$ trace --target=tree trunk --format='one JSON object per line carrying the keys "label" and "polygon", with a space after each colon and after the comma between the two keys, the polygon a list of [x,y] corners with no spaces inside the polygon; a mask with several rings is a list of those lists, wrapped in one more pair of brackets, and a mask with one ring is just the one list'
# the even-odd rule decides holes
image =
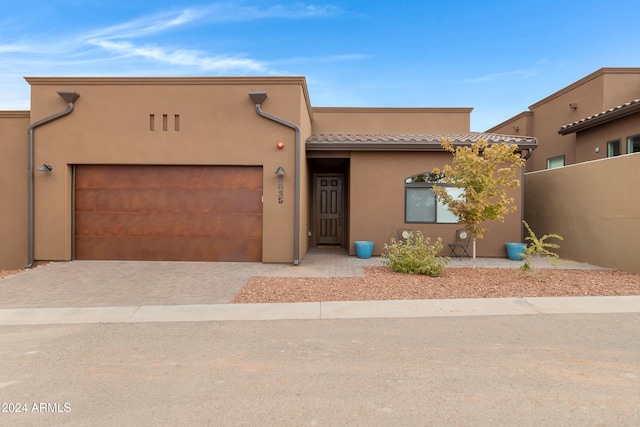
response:
{"label": "tree trunk", "polygon": [[473,267],[475,270],[476,266],[476,239],[474,235],[472,244],[473,244],[472,248],[473,254]]}

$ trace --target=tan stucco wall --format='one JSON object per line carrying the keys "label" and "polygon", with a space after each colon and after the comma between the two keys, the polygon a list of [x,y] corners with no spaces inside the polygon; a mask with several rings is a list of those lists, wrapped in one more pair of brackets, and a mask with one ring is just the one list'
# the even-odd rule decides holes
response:
{"label": "tan stucco wall", "polygon": [[27,177],[27,131],[30,121],[29,111],[5,111],[0,113],[0,269],[17,269],[27,266]]}
{"label": "tan stucco wall", "polygon": [[[538,140],[538,146],[527,165],[527,171],[546,169],[546,159],[565,154],[565,165],[575,164],[575,134],[561,135],[557,133],[561,126],[602,111],[604,107],[603,96],[603,76],[599,75],[567,91],[558,92],[553,96],[530,107],[533,112],[534,135]],[[570,109],[568,104],[577,104],[577,109]]]}
{"label": "tan stucco wall", "polygon": [[640,154],[638,153],[573,165],[563,168],[534,172],[525,175],[525,218],[539,236],[550,233],[557,233],[564,237],[558,252],[561,257],[602,266],[640,272],[638,257],[640,250],[640,202],[640,188],[637,184],[640,180]]}
{"label": "tan stucco wall", "polygon": [[[72,114],[36,129],[35,164],[52,163],[54,172],[35,176],[35,259],[40,260],[67,260],[71,258],[71,198],[72,164],[240,165],[263,166],[264,201],[263,220],[263,262],[293,262],[294,151],[296,135],[292,129],[259,116],[248,95],[248,91],[267,91],[268,97],[262,106],[263,110],[294,123],[299,123],[306,113],[304,78],[287,78],[166,78],[137,79],[67,78],[27,78],[32,87],[32,119],[36,120],[63,109],[65,105],[55,92],[59,89],[74,90],[81,95]],[[274,173],[279,165],[286,170],[284,204],[277,203],[277,179]],[[174,131],[174,115],[180,115],[180,130]],[[155,114],[155,131],[149,130],[150,114]],[[162,117],[168,115],[168,131],[162,131]],[[279,150],[276,145],[279,140],[285,143],[285,149]]]}
{"label": "tan stucco wall", "polygon": [[[404,224],[405,179],[410,176],[431,170],[435,167],[442,168],[444,164],[451,164],[452,156],[448,153],[390,153],[352,152],[351,157],[350,182],[350,226],[349,249],[351,254],[355,253],[354,242],[358,240],[374,241],[374,254],[379,255],[384,245],[393,237],[397,238],[397,229],[408,228],[421,231],[424,235],[433,238],[442,237],[445,248],[444,255],[450,254],[446,244],[454,242],[455,229],[462,228],[459,224]],[[516,200],[517,211],[507,216],[504,223],[498,221],[485,224],[488,229],[483,239],[477,242],[477,255],[484,257],[506,257],[505,242],[521,242],[521,188],[510,192]]]}
{"label": "tan stucco wall", "polygon": [[[521,133],[523,128],[522,123],[523,114],[529,113],[533,115],[525,122],[526,135],[536,137],[539,145],[527,163],[526,170],[531,171],[546,169],[546,160],[564,154],[566,166],[580,161],[577,157],[576,134],[561,135],[557,133],[561,126],[577,121],[640,97],[640,68],[602,68],[569,85],[529,106],[529,112],[522,113],[490,129],[489,132],[513,134],[512,125],[519,124]],[[568,104],[577,104],[577,109],[570,109]]]}
{"label": "tan stucco wall", "polygon": [[314,123],[313,134],[350,133],[375,134],[408,133],[425,134],[436,133],[468,133],[470,129],[470,118],[471,108],[327,108],[317,107],[313,109]]}
{"label": "tan stucco wall", "polygon": [[302,260],[307,252],[310,244],[310,239],[307,231],[312,229],[311,222],[311,206],[308,202],[312,197],[311,187],[308,166],[306,158],[305,141],[312,132],[312,123],[310,114],[307,114],[307,105],[305,101],[305,96],[300,96],[300,110],[302,113],[298,122],[301,130],[301,135],[299,159],[300,163],[300,217],[299,240],[299,260]]}
{"label": "tan stucco wall", "polygon": [[640,97],[640,68],[623,68],[619,69],[609,69],[604,75],[604,110],[615,106],[620,105]]}
{"label": "tan stucco wall", "polygon": [[495,126],[486,132],[505,135],[528,136],[533,136],[534,131],[533,126],[533,114],[531,111],[527,111],[515,116],[500,124]]}
{"label": "tan stucco wall", "polygon": [[576,158],[577,162],[582,162],[605,158],[607,157],[607,142],[620,139],[621,154],[627,154],[627,137],[640,134],[640,113],[636,113],[598,126],[581,131],[576,134]]}

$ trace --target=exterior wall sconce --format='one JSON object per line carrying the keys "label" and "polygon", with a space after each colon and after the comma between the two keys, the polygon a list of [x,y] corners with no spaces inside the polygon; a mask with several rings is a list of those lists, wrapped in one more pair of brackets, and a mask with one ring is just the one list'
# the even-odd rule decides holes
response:
{"label": "exterior wall sconce", "polygon": [[51,172],[53,168],[52,167],[50,164],[43,164],[36,170],[43,172]]}
{"label": "exterior wall sconce", "polygon": [[515,132],[519,132],[519,126],[512,126],[512,130]]}
{"label": "exterior wall sconce", "polygon": [[284,169],[280,166],[276,169],[275,175],[280,176],[284,176],[285,174],[285,173]]}
{"label": "exterior wall sconce", "polygon": [[578,108],[578,104],[576,103],[569,103],[568,108],[571,110],[576,110]]}

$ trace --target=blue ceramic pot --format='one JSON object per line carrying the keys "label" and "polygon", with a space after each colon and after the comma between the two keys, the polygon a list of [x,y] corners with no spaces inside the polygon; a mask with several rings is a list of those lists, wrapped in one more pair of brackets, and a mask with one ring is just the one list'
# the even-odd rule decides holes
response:
{"label": "blue ceramic pot", "polygon": [[526,243],[505,243],[507,252],[508,258],[512,260],[523,260],[523,259],[527,245]]}
{"label": "blue ceramic pot", "polygon": [[357,253],[358,258],[365,259],[367,259],[371,257],[373,249],[374,242],[370,241],[355,241],[356,255]]}

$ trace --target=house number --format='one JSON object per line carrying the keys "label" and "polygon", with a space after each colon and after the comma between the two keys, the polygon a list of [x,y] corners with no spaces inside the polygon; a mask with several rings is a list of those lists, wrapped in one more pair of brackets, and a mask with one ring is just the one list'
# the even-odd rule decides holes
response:
{"label": "house number", "polygon": [[284,202],[284,177],[282,176],[278,176],[278,203],[281,204]]}

